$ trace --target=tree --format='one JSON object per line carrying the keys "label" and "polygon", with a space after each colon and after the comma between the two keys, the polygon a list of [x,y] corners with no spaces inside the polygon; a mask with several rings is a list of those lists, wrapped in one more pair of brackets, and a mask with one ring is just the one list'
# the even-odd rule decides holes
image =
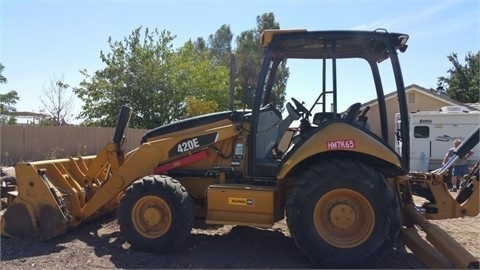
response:
{"label": "tree", "polygon": [[188,96],[186,99],[186,111],[188,116],[191,117],[202,115],[218,111],[218,105],[215,101],[207,100],[199,100],[196,98],[192,96]]}
{"label": "tree", "polygon": [[[256,17],[257,26],[253,29],[242,32],[236,39],[237,48],[236,48],[235,52],[237,67],[237,76],[236,99],[242,99],[245,97],[249,106],[253,103],[253,97],[254,91],[250,90],[252,86],[255,86],[257,81],[260,70],[261,62],[263,58],[263,50],[259,42],[261,33],[267,29],[280,29],[279,23],[275,21],[274,13],[265,13],[262,15]],[[285,100],[285,96],[286,82],[289,75],[289,69],[284,65],[279,67],[273,88],[272,99],[277,108],[282,111]]]}
{"label": "tree", "polygon": [[71,93],[68,92],[69,85],[64,82],[64,78],[62,74],[62,78],[58,80],[54,77],[50,82],[50,88],[43,88],[44,97],[40,96],[40,100],[49,116],[47,119],[42,120],[41,125],[52,125],[54,126],[67,125],[69,120],[69,115],[71,115],[73,109],[74,97]]}
{"label": "tree", "polygon": [[206,50],[207,49],[206,46],[207,48],[206,41],[201,37],[199,37],[194,43],[195,50],[198,52],[201,52]]}
{"label": "tree", "polygon": [[86,119],[86,125],[115,126],[117,120],[119,108],[123,105],[128,105],[132,107],[134,112],[130,120],[130,126],[137,128],[151,128],[170,123],[188,116],[186,109],[188,96],[201,100],[216,100],[223,98],[223,92],[228,93],[228,73],[226,69],[214,65],[213,57],[206,51],[201,52],[201,41],[195,45],[190,40],[181,48],[174,50],[172,43],[175,38],[168,30],[159,31],[155,29],[152,33],[147,27],[143,32],[140,26],[121,41],[113,41],[110,37],[108,41],[111,52],[106,53],[100,52],[101,60],[107,65],[104,69],[96,71],[91,77],[85,69],[80,72],[86,77],[74,91],[80,99],[84,101],[83,110],[80,116]]}
{"label": "tree", "polygon": [[16,124],[16,120],[14,116],[10,114],[16,111],[16,109],[14,106],[17,102],[19,99],[18,94],[16,91],[12,90],[13,91],[10,91],[5,94],[0,94],[0,124],[5,124],[12,125]]}
{"label": "tree", "polygon": [[[11,125],[16,124],[16,120],[11,114],[11,113],[16,111],[15,104],[18,102],[19,98],[17,91],[12,90],[4,94],[0,94],[0,124],[6,124]],[[5,84],[7,83],[7,79],[3,75],[4,65],[0,63],[0,84]]]}
{"label": "tree", "polygon": [[457,54],[453,53],[446,58],[452,63],[453,67],[448,70],[449,76],[445,77],[439,77],[438,80],[439,85],[447,89],[447,94],[452,98],[461,102],[468,103],[480,102],[480,52],[479,50],[476,54],[468,53],[465,58],[465,65],[463,65],[459,62]]}
{"label": "tree", "polygon": [[209,36],[208,41],[208,48],[213,55],[216,59],[216,63],[217,63],[226,67],[229,68],[230,64],[230,55],[232,52],[232,45],[231,45],[233,38],[233,33],[232,33],[229,25],[224,24],[213,34]]}
{"label": "tree", "polygon": [[[188,87],[184,87],[186,113],[185,117],[189,117],[212,112],[228,110],[228,91],[229,73],[226,67],[217,63],[217,59],[212,55],[210,51],[197,51],[194,43],[189,41],[184,44],[184,46],[179,49],[175,55],[177,65],[171,68],[174,74],[188,74],[177,79],[177,80]],[[198,108],[203,103],[203,110],[188,110],[192,106]]]}
{"label": "tree", "polygon": [[0,63],[0,82],[1,84],[5,84],[7,83],[7,79],[4,77],[2,73],[4,69],[5,68],[3,64]]}

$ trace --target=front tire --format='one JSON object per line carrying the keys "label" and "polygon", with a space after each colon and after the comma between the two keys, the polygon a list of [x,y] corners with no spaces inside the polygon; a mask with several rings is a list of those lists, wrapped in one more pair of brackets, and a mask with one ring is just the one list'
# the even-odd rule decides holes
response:
{"label": "front tire", "polygon": [[393,190],[381,174],[362,163],[350,160],[329,160],[313,166],[303,173],[292,189],[287,201],[287,224],[298,248],[304,252],[317,266],[329,268],[371,268],[392,249],[398,237],[401,221],[398,201]]}
{"label": "front tire", "polygon": [[120,202],[119,206],[118,219],[121,231],[131,245],[136,249],[149,252],[166,253],[177,250],[186,240],[191,231],[194,218],[194,213],[193,200],[188,194],[185,188],[176,180],[170,177],[158,175],[148,176],[134,182],[126,191]]}

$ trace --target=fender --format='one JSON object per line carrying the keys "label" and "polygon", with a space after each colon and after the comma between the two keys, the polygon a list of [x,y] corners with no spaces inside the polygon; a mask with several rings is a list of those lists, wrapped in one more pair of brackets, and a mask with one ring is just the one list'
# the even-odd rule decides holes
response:
{"label": "fender", "polygon": [[292,152],[287,154],[287,157],[278,174],[278,179],[283,179],[295,166],[311,156],[322,153],[341,151],[350,151],[378,157],[398,168],[402,168],[402,164],[400,156],[393,151],[390,147],[382,143],[380,140],[374,139],[375,135],[369,134],[365,131],[343,121],[335,121],[319,129],[305,140],[301,145],[295,146],[291,149]]}

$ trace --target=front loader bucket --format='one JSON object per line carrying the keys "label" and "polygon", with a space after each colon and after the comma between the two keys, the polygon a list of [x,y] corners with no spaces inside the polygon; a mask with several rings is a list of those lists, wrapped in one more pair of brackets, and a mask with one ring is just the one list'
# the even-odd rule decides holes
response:
{"label": "front loader bucket", "polygon": [[17,186],[17,192],[12,192],[14,198],[8,202],[6,211],[1,218],[1,234],[5,236],[14,236],[28,238],[34,238],[38,240],[48,240],[66,232],[68,229],[76,227],[86,220],[114,211],[118,207],[121,190],[115,190],[116,195],[109,194],[110,189],[95,197],[109,179],[111,175],[115,173],[124,162],[124,153],[122,147],[125,130],[128,125],[131,113],[131,108],[127,106],[122,106],[114,135],[113,142],[108,142],[104,148],[96,156],[92,156],[25,163],[17,163],[15,170]]}
{"label": "front loader bucket", "polygon": [[[14,199],[9,204],[1,219],[1,234],[5,236],[13,236],[43,240],[48,240],[66,232],[70,228],[78,226],[84,219],[81,210],[89,196],[94,192],[94,186],[85,184],[87,166],[94,157],[92,157],[64,159],[26,163],[19,163],[15,166],[17,185],[17,193]],[[106,174],[102,177],[106,180]]]}
{"label": "front loader bucket", "polygon": [[15,236],[25,238],[34,238],[38,240],[47,240],[55,237],[65,232],[67,228],[67,221],[60,212],[59,209],[52,205],[50,200],[39,203],[30,202],[17,197],[15,202],[8,208],[2,217],[1,223],[2,235],[9,236]]}

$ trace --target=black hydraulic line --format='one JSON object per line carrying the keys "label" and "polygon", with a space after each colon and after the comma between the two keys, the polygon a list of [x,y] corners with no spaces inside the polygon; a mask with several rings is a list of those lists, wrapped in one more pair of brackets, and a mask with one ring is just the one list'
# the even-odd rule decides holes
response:
{"label": "black hydraulic line", "polygon": [[46,175],[46,169],[38,169],[37,172],[45,183],[47,187],[54,199],[58,208],[59,208],[64,220],[68,222],[70,219],[70,215],[69,215],[65,205],[61,199],[57,194],[54,188],[51,184],[49,180]]}
{"label": "black hydraulic line", "polygon": [[454,151],[454,156],[449,159],[442,167],[437,170],[436,169],[436,173],[443,174],[450,168],[451,168],[458,159],[465,156],[466,154],[478,144],[480,137],[480,126],[470,134],[468,138],[461,143]]}
{"label": "black hydraulic line", "polygon": [[[468,200],[473,193],[474,191],[474,186],[472,182],[474,178],[477,182],[479,181],[478,174],[480,165],[480,161],[477,161],[477,162],[467,177],[464,183],[461,184],[461,187],[456,198],[454,199],[460,204],[461,204]],[[477,174],[477,178],[472,177],[476,174]]]}

